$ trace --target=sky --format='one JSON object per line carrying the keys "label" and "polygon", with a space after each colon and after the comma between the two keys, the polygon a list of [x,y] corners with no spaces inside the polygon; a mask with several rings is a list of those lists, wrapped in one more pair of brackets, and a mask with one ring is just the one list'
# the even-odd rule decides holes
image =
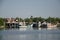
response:
{"label": "sky", "polygon": [[40,17],[40,16],[44,18],[49,17],[49,16],[52,17],[60,17],[60,0],[0,0],[0,17],[10,17],[8,18],[13,17],[13,18],[16,17],[26,18],[31,16],[36,17]]}

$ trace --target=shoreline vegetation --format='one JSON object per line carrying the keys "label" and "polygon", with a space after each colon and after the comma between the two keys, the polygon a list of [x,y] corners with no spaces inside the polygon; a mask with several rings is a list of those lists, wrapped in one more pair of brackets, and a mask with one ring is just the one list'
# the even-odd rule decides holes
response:
{"label": "shoreline vegetation", "polygon": [[[25,18],[25,19],[17,17],[14,19],[17,19],[19,23],[20,22],[25,22],[23,21],[27,22],[26,25],[28,25],[32,23],[32,22],[36,22],[41,21],[39,22],[46,21],[47,23],[51,23],[53,25],[57,25],[57,29],[58,27],[60,30],[60,18],[56,17],[48,17],[48,18],[36,17],[31,16],[30,18]],[[0,29],[4,29],[5,28],[5,24],[3,24],[7,21],[6,18],[1,18],[0,16]]]}

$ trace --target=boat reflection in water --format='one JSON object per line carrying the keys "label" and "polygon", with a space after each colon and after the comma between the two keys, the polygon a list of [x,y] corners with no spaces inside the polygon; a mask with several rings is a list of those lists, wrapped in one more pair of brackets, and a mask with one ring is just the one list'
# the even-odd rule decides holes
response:
{"label": "boat reflection in water", "polygon": [[[49,29],[45,30],[47,29],[37,30],[33,29],[30,25],[29,28],[28,26],[26,30],[13,29],[1,30],[0,31],[0,40],[60,40],[60,30],[56,29],[48,30]],[[30,29],[31,29],[31,30],[30,31]]]}

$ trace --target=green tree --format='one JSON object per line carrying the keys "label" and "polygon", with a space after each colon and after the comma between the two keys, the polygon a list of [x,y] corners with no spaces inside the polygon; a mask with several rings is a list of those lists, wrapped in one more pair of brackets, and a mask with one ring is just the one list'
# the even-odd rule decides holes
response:
{"label": "green tree", "polygon": [[24,20],[21,18],[19,18],[19,22],[23,22]]}
{"label": "green tree", "polygon": [[23,19],[25,20],[27,26],[30,22],[30,19],[28,18]]}
{"label": "green tree", "polygon": [[60,18],[56,18],[56,22],[59,22],[60,24]]}
{"label": "green tree", "polygon": [[4,25],[4,21],[3,18],[0,18],[0,26]]}
{"label": "green tree", "polygon": [[34,19],[33,17],[33,22],[39,21],[38,20],[38,18],[36,16]]}
{"label": "green tree", "polygon": [[24,18],[25,22],[29,22],[29,18],[25,18],[25,20]]}
{"label": "green tree", "polygon": [[15,21],[16,19],[19,23],[19,17],[16,17]]}
{"label": "green tree", "polygon": [[33,22],[33,16],[30,17],[30,22]]}
{"label": "green tree", "polygon": [[51,24],[56,24],[59,19],[53,17],[49,17],[45,20],[48,22],[53,23]]}
{"label": "green tree", "polygon": [[38,20],[41,21],[46,20],[44,18],[40,17],[38,17]]}

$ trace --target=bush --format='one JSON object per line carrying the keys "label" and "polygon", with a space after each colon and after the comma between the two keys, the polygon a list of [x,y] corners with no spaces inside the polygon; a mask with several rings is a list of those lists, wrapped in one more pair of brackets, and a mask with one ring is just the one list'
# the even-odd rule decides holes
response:
{"label": "bush", "polygon": [[2,18],[0,18],[0,26],[3,26],[4,24],[4,22]]}

